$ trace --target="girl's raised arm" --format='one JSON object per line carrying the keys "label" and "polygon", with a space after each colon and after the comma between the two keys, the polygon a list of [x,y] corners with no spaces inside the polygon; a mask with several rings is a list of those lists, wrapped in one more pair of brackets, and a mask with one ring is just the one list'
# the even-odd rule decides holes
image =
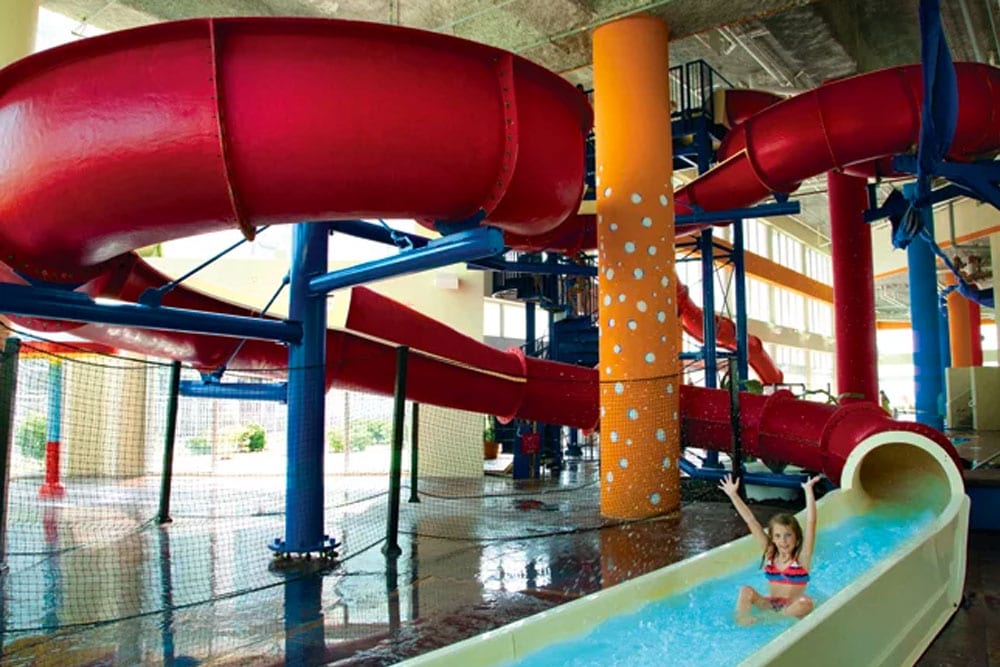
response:
{"label": "girl's raised arm", "polygon": [[760,524],[744,501],[740,497],[738,493],[739,480],[733,481],[731,475],[727,474],[720,482],[719,487],[730,499],[736,510],[743,519],[751,532],[760,545],[762,550],[766,550],[770,543],[770,540]]}
{"label": "girl's raised arm", "polygon": [[806,500],[806,523],[804,531],[802,547],[798,556],[798,562],[804,568],[809,569],[815,543],[817,518],[816,503],[813,486],[822,478],[818,475],[810,478],[802,484]]}

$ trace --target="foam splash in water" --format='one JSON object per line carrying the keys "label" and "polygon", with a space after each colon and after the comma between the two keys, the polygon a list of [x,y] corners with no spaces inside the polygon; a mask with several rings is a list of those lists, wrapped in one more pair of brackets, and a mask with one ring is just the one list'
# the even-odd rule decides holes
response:
{"label": "foam splash in water", "polygon": [[[756,561],[735,572],[697,585],[688,590],[647,604],[635,612],[614,617],[595,627],[587,634],[542,649],[513,664],[517,667],[550,667],[556,665],[571,667],[638,667],[642,665],[675,666],[734,665],[769,642],[795,623],[793,619],[765,612],[751,627],[736,626],[734,619],[734,605],[740,585],[751,585],[766,594],[767,586]],[[811,579],[807,592],[819,606],[878,562],[899,548],[932,520],[933,512],[886,505],[876,511],[821,528],[811,569]]]}

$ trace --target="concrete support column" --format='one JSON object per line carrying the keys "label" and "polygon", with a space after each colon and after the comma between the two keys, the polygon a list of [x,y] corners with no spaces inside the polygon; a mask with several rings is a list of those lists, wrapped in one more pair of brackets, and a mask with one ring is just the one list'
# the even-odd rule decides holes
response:
{"label": "concrete support column", "polygon": [[104,476],[110,472],[109,454],[105,394],[107,374],[103,366],[77,363],[68,363],[65,368],[64,419],[62,439],[64,444],[67,478]]}
{"label": "concrete support column", "polygon": [[674,274],[674,221],[670,108],[668,81],[668,26],[660,20],[647,16],[635,16],[601,26],[594,33],[594,60],[600,315],[601,487],[601,512],[610,517],[639,518],[669,512],[679,507],[679,385],[681,381],[677,342],[679,337]]}
{"label": "concrete support column", "polygon": [[831,229],[836,363],[836,391],[843,403],[860,401],[878,403],[878,379],[873,264],[870,227],[863,220],[863,213],[867,206],[866,179],[829,171],[827,175]]}
{"label": "concrete support column", "polygon": [[2,13],[3,19],[0,23],[0,67],[4,66],[34,52],[37,28],[39,0],[4,0]]}

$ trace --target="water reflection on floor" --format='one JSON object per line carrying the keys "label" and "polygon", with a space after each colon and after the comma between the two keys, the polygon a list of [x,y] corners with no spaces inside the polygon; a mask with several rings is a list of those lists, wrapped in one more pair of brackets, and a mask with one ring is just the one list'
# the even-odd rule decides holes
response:
{"label": "water reflection on floor", "polygon": [[[681,513],[646,522],[610,526],[599,517],[595,462],[579,462],[564,472],[561,479],[517,485],[507,480],[471,483],[461,497],[435,503],[433,479],[424,486],[428,494],[420,504],[402,503],[402,554],[392,569],[381,552],[377,528],[385,518],[384,478],[351,479],[352,502],[339,515],[336,536],[354,547],[337,567],[324,571],[314,561],[300,570],[277,570],[265,545],[283,532],[283,521],[272,500],[243,512],[214,512],[201,484],[178,484],[176,520],[164,528],[127,509],[97,513],[68,501],[51,505],[12,503],[12,507],[33,507],[38,516],[19,516],[8,545],[10,572],[3,582],[3,664],[62,665],[235,665],[310,664],[384,665],[443,646],[717,546],[743,534],[743,523],[726,504],[690,502]],[[107,508],[123,508],[122,488],[94,489],[75,495]],[[279,480],[256,480],[262,499],[281,485]],[[12,493],[32,494],[34,489],[15,485]],[[343,478],[329,478],[328,487],[348,484]],[[760,507],[762,518],[774,508]]]}

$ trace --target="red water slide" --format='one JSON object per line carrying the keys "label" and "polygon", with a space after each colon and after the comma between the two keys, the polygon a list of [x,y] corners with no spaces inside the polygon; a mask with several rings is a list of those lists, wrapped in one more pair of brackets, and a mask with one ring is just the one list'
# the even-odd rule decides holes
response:
{"label": "red water slide", "polygon": [[[85,40],[24,59],[0,72],[0,259],[8,265],[1,279],[22,283],[21,276],[74,284],[90,294],[134,301],[144,289],[166,281],[128,251],[141,246],[208,231],[239,227],[249,237],[259,225],[334,218],[385,217],[461,220],[481,211],[512,240],[540,248],[553,237],[585,244],[585,226],[574,215],[582,188],[583,140],[591,121],[589,106],[571,85],[529,62],[498,50],[431,33],[373,24],[289,19],[220,19],[162,24]],[[328,383],[389,393],[397,342],[413,346],[409,391],[416,401],[591,428],[597,421],[597,379],[595,371],[492,350],[399,305],[356,287],[348,323],[351,330],[330,332]],[[695,204],[711,211],[752,204],[773,191],[791,191],[802,180],[835,167],[856,165],[911,148],[916,143],[921,79],[916,68],[900,68],[837,82],[768,108],[744,122],[726,144],[723,163],[678,193],[679,209]],[[767,457],[819,467],[838,478],[836,456],[863,432],[906,427],[865,412],[851,417],[859,426],[832,451],[828,436],[848,412],[777,399],[745,412],[744,425],[758,434],[754,451]],[[973,157],[998,148],[998,72],[985,66],[960,64],[958,68],[961,105],[954,157]],[[69,323],[79,335],[115,346],[216,368],[238,345],[232,339]],[[712,447],[722,442],[729,417],[721,412],[722,392],[683,389],[684,432]],[[251,340],[230,361],[230,367],[279,369],[288,363],[284,347]],[[251,312],[181,287],[165,296],[164,304],[238,314]],[[869,112],[874,99],[882,114]]]}
{"label": "red water slide", "polygon": [[[748,362],[763,384],[780,384],[783,380],[783,373],[763,348],[763,344],[759,337],[748,334]],[[678,310],[682,326],[686,332],[700,343],[704,343],[704,312],[692,301],[687,286],[677,282],[677,296]],[[737,346],[736,325],[731,319],[715,314],[715,326],[717,342],[724,349],[735,351]]]}

